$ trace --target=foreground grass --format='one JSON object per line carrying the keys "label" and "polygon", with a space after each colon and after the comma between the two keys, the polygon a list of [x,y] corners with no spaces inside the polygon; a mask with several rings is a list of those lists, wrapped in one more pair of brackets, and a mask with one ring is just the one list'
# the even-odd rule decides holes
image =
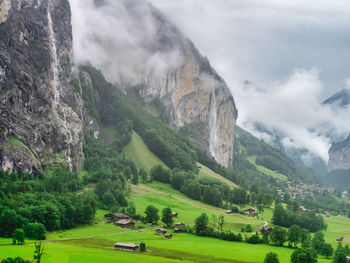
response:
{"label": "foreground grass", "polygon": [[[210,238],[197,236],[190,234],[174,234],[173,239],[169,240],[160,236],[154,235],[154,230],[146,230],[142,232],[122,232],[118,234],[86,238],[79,238],[67,240],[63,239],[45,243],[45,255],[42,262],[64,263],[69,262],[89,262],[93,263],[102,262],[186,262],[230,262],[234,263],[253,262],[262,262],[265,256],[269,252],[274,252],[278,254],[281,262],[289,262],[290,256],[293,250],[285,247],[276,247],[268,245],[252,245],[242,242],[231,242]],[[32,257],[34,249],[34,244],[28,243],[23,246],[3,245],[0,246],[0,257],[12,257],[19,256],[30,259]],[[145,242],[149,251],[145,254],[129,252],[124,252],[112,250],[113,244],[118,241],[121,242]],[[319,258],[320,263],[332,261],[323,258]],[[93,229],[96,226],[89,226]]]}

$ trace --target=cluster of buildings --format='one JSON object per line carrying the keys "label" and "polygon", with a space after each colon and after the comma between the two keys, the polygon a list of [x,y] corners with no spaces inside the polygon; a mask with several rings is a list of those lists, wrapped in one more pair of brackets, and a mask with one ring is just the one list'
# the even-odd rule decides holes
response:
{"label": "cluster of buildings", "polygon": [[105,219],[108,223],[115,222],[113,223],[123,228],[133,229],[135,227],[135,223],[133,219],[128,216],[130,215],[126,212],[127,213],[117,213],[107,214],[105,215]]}
{"label": "cluster of buildings", "polygon": [[[326,194],[332,194],[336,193],[334,188],[329,188],[321,187],[317,185],[299,184],[295,185],[294,186],[292,182],[288,181],[287,180],[287,184],[289,188],[288,191],[291,197],[291,198],[295,199],[297,197],[303,197],[307,195],[311,195],[312,196],[314,192],[316,192]],[[278,192],[282,198],[284,197],[284,193],[282,190],[278,190]]]}

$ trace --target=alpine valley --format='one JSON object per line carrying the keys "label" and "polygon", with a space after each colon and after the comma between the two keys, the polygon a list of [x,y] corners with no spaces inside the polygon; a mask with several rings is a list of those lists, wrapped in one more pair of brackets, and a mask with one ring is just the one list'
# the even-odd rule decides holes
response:
{"label": "alpine valley", "polygon": [[[0,262],[222,262],[349,262],[350,220],[349,182],[350,138],[336,138],[330,150],[328,169],[322,161],[308,169],[298,158],[304,153],[289,154],[277,141],[272,146],[237,125],[238,112],[232,90],[212,66],[208,58],[202,55],[188,37],[155,6],[143,0],[0,0]],[[337,107],[348,107],[349,91],[341,91],[323,103]]]}

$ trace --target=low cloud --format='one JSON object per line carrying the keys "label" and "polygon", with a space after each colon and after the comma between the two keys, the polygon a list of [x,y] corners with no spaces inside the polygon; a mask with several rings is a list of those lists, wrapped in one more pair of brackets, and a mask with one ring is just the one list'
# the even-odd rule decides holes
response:
{"label": "low cloud", "polygon": [[[319,156],[326,162],[328,161],[328,151],[331,145],[333,139],[345,137],[350,131],[349,108],[339,109],[320,103],[323,85],[319,78],[319,73],[317,69],[303,70],[305,69],[297,69],[287,79],[278,82],[274,82],[259,89],[252,84],[247,84],[241,89],[236,90],[237,95],[240,99],[240,104],[245,106],[240,115],[240,124],[245,127],[260,138],[267,141],[272,140],[268,134],[257,130],[255,124],[258,123],[263,124],[267,130],[279,135],[285,148],[303,149],[307,149],[311,154]],[[307,161],[308,155],[303,157]]]}
{"label": "low cloud", "polygon": [[135,0],[87,0],[83,1],[79,0],[70,0],[72,11],[73,37],[74,39],[74,60],[76,65],[89,62],[103,71],[106,77],[113,82],[133,84],[139,84],[146,75],[153,74],[163,75],[169,68],[176,67],[182,63],[182,56],[177,46],[166,43],[156,51],[154,48],[159,43],[158,34],[159,30],[166,31],[172,29],[165,26],[161,27],[159,21],[152,13],[154,11],[147,1]]}

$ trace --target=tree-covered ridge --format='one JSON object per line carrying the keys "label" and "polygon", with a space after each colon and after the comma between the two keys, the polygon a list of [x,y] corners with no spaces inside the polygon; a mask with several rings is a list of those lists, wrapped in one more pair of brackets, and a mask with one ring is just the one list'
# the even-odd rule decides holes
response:
{"label": "tree-covered ridge", "polygon": [[8,173],[0,170],[0,236],[11,237],[14,233],[16,229],[24,229],[26,237],[36,239],[43,239],[46,231],[71,228],[79,224],[89,223],[94,217],[97,207],[94,193],[82,192],[82,181],[77,175],[64,170],[58,170],[54,172],[47,172],[40,178],[24,173]]}
{"label": "tree-covered ridge", "polygon": [[245,159],[250,156],[256,157],[255,163],[258,165],[261,165],[273,171],[277,171],[287,176],[290,181],[298,182],[319,183],[320,179],[320,176],[312,170],[304,167],[301,167],[295,164],[292,159],[291,159],[282,153],[278,150],[272,147],[263,141],[258,139],[246,131],[241,128],[237,126],[236,129],[236,153],[240,156]]}

